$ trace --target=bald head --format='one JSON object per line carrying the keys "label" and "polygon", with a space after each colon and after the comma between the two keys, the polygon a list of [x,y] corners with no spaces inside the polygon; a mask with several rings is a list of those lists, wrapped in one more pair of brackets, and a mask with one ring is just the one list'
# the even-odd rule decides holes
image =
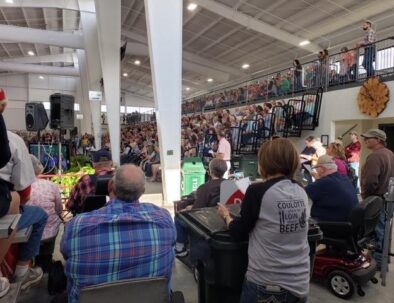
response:
{"label": "bald head", "polygon": [[129,202],[133,201],[138,200],[145,191],[145,177],[143,171],[138,167],[134,165],[129,164],[127,165],[123,165],[118,168],[115,173],[113,184],[114,192],[116,197],[121,200]]}

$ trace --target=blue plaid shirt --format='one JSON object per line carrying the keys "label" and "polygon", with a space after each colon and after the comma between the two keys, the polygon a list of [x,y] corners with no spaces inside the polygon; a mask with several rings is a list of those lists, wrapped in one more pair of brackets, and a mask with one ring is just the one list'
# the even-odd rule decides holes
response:
{"label": "blue plaid shirt", "polygon": [[161,276],[165,277],[170,281],[174,255],[173,246],[175,242],[176,233],[173,221],[168,211],[149,203],[141,203],[137,202],[129,203],[115,199],[105,207],[92,212],[80,214],[66,224],[61,246],[61,251],[66,260],[66,273],[68,280],[69,303],[78,303],[80,289],[86,286],[125,279],[144,277],[154,277]]}

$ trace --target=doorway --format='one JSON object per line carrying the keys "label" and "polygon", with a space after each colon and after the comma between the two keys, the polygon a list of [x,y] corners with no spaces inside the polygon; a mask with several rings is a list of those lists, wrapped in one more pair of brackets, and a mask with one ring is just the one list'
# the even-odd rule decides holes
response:
{"label": "doorway", "polygon": [[386,133],[387,137],[387,142],[386,140],[387,146],[387,148],[394,152],[394,124],[380,124],[379,123],[378,128],[382,130]]}

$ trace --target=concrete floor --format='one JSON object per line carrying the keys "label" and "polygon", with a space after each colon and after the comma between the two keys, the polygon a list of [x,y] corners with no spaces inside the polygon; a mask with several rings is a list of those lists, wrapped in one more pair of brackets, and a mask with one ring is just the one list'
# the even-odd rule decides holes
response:
{"label": "concrete floor", "polygon": [[[174,265],[172,279],[172,289],[178,291],[182,291],[185,297],[187,303],[198,303],[197,284],[194,279],[192,272],[180,261],[176,260]],[[390,271],[387,277],[387,286],[383,288],[380,284],[380,279],[378,284],[369,283],[363,288],[366,294],[363,298],[355,294],[349,302],[362,303],[378,302],[381,303],[394,303],[394,272]],[[44,275],[44,279],[37,285],[20,293],[17,303],[49,303],[51,299],[47,292],[47,279]],[[316,281],[312,281],[308,303],[341,303],[345,302],[331,294],[325,285]],[[141,199],[142,202],[151,202],[168,209],[173,215],[173,209],[172,205],[163,205],[161,190],[161,184],[156,182],[153,183],[147,182],[146,189],[146,193]],[[59,242],[55,249],[55,259],[62,260],[62,256],[59,252]],[[58,237],[58,242],[61,238],[62,230]],[[376,277],[379,278],[377,273]]]}

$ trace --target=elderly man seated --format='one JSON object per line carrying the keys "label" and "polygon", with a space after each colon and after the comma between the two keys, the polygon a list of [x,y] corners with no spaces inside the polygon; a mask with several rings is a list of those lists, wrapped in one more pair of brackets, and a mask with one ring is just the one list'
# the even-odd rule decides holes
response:
{"label": "elderly man seated", "polygon": [[113,175],[112,164],[112,159],[111,152],[107,149],[104,148],[94,153],[92,158],[93,162],[93,166],[95,169],[95,175],[86,175],[82,176],[72,190],[69,199],[66,204],[66,208],[74,214],[82,213],[85,206],[85,198],[89,195],[95,192],[98,177],[104,176]]}
{"label": "elderly man seated", "polygon": [[347,176],[341,175],[337,172],[337,167],[334,160],[329,155],[323,155],[318,158],[317,165],[315,165],[316,174],[314,176],[317,180],[313,183],[309,184],[305,189],[313,203],[311,210],[311,217],[323,221],[348,221],[352,209],[358,204],[358,200],[355,189],[350,180]]}
{"label": "elderly man seated", "polygon": [[[208,182],[200,186],[197,190],[196,194],[196,198],[193,202],[193,204],[188,206],[184,205],[178,208],[179,211],[201,208],[206,207],[211,207],[216,206],[219,201],[220,193],[220,187],[223,180],[223,176],[227,170],[227,164],[224,160],[215,158],[209,162],[209,171],[211,178]],[[177,232],[177,239],[176,243],[175,252],[178,257],[185,257],[188,253],[186,245],[187,243],[187,229],[177,217],[175,217],[175,224]]]}
{"label": "elderly man seated", "polygon": [[149,203],[140,203],[139,199],[145,190],[145,176],[141,169],[134,165],[124,165],[117,169],[111,185],[113,200],[103,208],[87,213],[80,214],[66,224],[61,246],[61,251],[66,261],[66,274],[68,281],[68,303],[74,303],[79,302],[80,289],[86,286],[126,279],[148,277],[165,277],[170,281],[172,267],[174,260],[173,246],[175,241],[175,228],[170,213],[164,209]]}

